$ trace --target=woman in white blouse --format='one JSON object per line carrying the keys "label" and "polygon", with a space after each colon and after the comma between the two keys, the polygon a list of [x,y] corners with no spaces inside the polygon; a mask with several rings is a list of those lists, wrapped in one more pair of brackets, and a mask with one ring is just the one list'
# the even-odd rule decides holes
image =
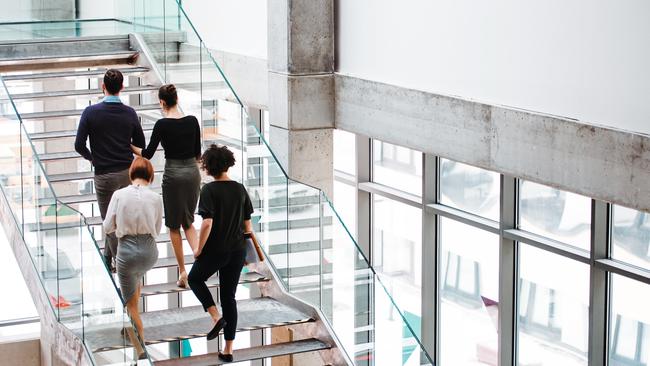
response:
{"label": "woman in white blouse", "polygon": [[[106,233],[115,233],[118,238],[118,247],[116,259],[117,267],[117,275],[123,300],[140,336],[144,339],[143,328],[138,308],[141,279],[147,271],[153,267],[159,257],[155,239],[161,230],[163,211],[161,196],[150,189],[149,184],[153,181],[154,175],[153,167],[150,161],[141,157],[136,157],[129,170],[131,185],[115,192],[111,199],[103,225]],[[143,356],[143,351],[130,333],[132,343],[139,350],[139,356]]]}

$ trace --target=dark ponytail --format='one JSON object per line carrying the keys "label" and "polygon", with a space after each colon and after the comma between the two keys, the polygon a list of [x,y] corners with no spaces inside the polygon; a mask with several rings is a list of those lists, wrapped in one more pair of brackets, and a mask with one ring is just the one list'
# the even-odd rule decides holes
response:
{"label": "dark ponytail", "polygon": [[164,101],[167,108],[171,108],[177,105],[178,99],[176,87],[172,84],[162,85],[159,89],[158,94],[159,100]]}

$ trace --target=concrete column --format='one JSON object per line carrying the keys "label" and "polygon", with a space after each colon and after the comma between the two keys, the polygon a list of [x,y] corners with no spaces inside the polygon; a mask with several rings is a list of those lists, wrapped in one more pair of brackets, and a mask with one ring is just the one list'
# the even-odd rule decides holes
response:
{"label": "concrete column", "polygon": [[49,21],[54,20],[70,20],[75,19],[76,13],[76,6],[74,0],[31,0],[31,20],[38,20]]}
{"label": "concrete column", "polygon": [[270,142],[282,165],[292,179],[315,186],[325,191],[331,197],[333,189],[333,152],[334,104],[334,31],[333,0],[268,0],[268,47],[269,93]]}

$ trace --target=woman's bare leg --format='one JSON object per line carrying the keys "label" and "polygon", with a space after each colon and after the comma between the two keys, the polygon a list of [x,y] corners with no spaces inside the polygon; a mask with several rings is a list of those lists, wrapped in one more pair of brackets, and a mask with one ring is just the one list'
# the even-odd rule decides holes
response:
{"label": "woman's bare leg", "polygon": [[[128,301],[126,305],[128,313],[130,316],[132,321],[135,326],[140,339],[144,342],[144,334],[142,321],[140,316],[138,307],[139,303],[140,293],[140,288],[139,286],[136,292]],[[138,356],[145,352],[140,342],[131,327],[127,331],[131,342],[134,346],[137,352]]]}
{"label": "woman's bare leg", "polygon": [[186,273],[182,243],[182,239],[180,229],[169,229],[169,233],[173,248],[174,253],[178,264],[179,272],[180,274]]}
{"label": "woman's bare leg", "polygon": [[232,340],[226,340],[224,349],[222,353],[225,354],[229,354],[229,355],[233,353],[233,345],[234,341]]}
{"label": "woman's bare leg", "polygon": [[191,223],[187,228],[183,227],[188,242],[193,252],[195,252],[198,248],[198,237],[197,232],[193,225]]}

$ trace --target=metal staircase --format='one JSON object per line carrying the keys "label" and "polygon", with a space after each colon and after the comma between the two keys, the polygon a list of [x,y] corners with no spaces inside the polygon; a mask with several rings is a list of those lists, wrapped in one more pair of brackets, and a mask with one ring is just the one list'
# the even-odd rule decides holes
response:
{"label": "metal staircase", "polygon": [[[42,293],[64,334],[78,341],[85,355],[72,363],[105,364],[218,365],[214,344],[208,344],[207,351],[193,356],[182,341],[204,337],[208,331],[209,319],[200,306],[184,306],[183,289],[176,286],[177,266],[167,232],[156,238],[161,256],[152,271],[166,274],[166,280],[144,283],[142,298],[166,296],[168,307],[152,311],[144,300],[143,315],[148,359],[136,360],[130,340],[120,332],[130,321],[122,306],[113,277],[103,264],[100,252],[104,245],[94,191],[92,166],[73,150],[78,120],[84,107],[101,100],[100,80],[107,68],[118,68],[125,74],[125,87],[120,98],[136,110],[148,141],[155,121],[161,117],[156,92],[163,82],[176,84],[184,112],[201,118],[204,144],[226,144],[236,153],[237,161],[232,176],[247,187],[255,206],[254,225],[269,260],[247,267],[239,282],[249,296],[239,301],[239,333],[262,333],[261,341],[235,351],[235,361],[273,360],[283,365],[289,355],[295,364],[420,365],[430,364],[430,358],[421,346],[417,330],[404,317],[322,192],[288,178],[262,136],[260,121],[250,116],[180,7],[175,1],[173,26],[168,30],[166,18],[154,18],[149,28],[141,26],[142,18],[133,17],[134,33],[96,36],[24,40],[0,44],[0,132],[3,147],[0,151],[0,182],[3,210],[12,214],[13,221],[3,220],[3,224],[21,237],[24,247],[13,246],[17,256],[29,257],[33,271],[22,270],[39,279]],[[159,193],[164,160],[161,150],[151,159],[158,174],[152,188]],[[209,280],[209,288],[220,286],[216,277]],[[184,261],[189,267],[194,259],[188,254]],[[168,352],[160,352],[159,344],[167,344]]]}

